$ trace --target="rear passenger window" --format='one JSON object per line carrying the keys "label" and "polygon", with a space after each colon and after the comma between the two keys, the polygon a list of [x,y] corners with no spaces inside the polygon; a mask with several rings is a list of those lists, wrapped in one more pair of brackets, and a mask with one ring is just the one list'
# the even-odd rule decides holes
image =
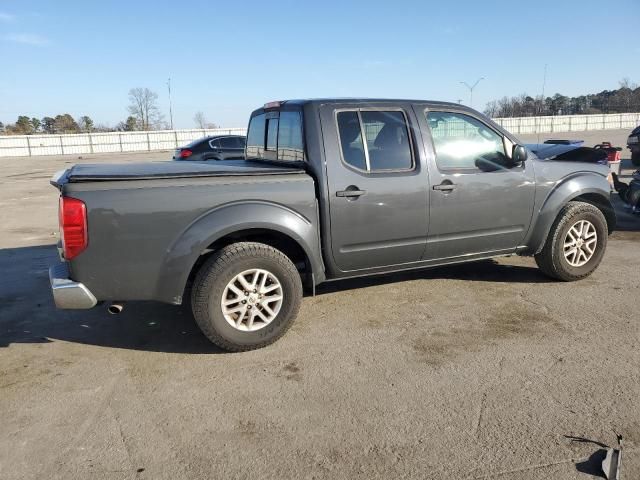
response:
{"label": "rear passenger window", "polygon": [[220,144],[222,148],[226,149],[230,149],[235,148],[235,142],[234,138],[229,137],[225,137],[220,139]]}
{"label": "rear passenger window", "polygon": [[234,140],[235,144],[235,148],[242,149],[246,148],[245,147],[245,144],[246,142],[244,138],[240,137],[235,137]]}
{"label": "rear passenger window", "polygon": [[337,118],[343,160],[348,164],[358,169],[369,171],[408,170],[413,167],[413,160],[408,127],[404,114],[400,111],[367,111],[343,111],[338,113]]}
{"label": "rear passenger window", "polygon": [[361,170],[368,170],[367,166],[362,138],[358,112],[354,111],[345,111],[337,113],[338,129],[340,138],[342,154],[344,161],[348,164]]}

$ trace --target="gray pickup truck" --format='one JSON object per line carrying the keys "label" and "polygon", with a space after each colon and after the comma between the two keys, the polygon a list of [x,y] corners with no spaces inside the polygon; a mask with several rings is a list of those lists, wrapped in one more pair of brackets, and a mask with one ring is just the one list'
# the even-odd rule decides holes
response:
{"label": "gray pickup truck", "polygon": [[89,308],[106,301],[114,312],[127,300],[153,300],[177,305],[190,300],[196,322],[211,341],[227,350],[240,351],[266,346],[283,335],[296,317],[305,290],[313,293],[317,284],[341,279],[463,262],[513,254],[534,256],[543,273],[566,282],[586,277],[598,267],[616,220],[610,199],[607,166],[537,158],[506,131],[480,113],[456,104],[416,100],[321,99],[272,102],[250,114],[245,160],[224,163],[170,162],[110,165],[79,165],[55,175],[51,183],[60,190],[61,263],[50,268],[50,282],[58,308]]}

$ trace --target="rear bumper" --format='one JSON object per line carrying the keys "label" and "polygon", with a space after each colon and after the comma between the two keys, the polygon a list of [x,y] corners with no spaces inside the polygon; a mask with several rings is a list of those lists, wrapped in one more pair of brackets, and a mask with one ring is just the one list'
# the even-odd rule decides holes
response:
{"label": "rear bumper", "polygon": [[94,307],[97,303],[96,298],[84,284],[69,279],[69,271],[67,263],[59,263],[49,268],[49,276],[52,293],[56,307],[62,309],[88,309]]}

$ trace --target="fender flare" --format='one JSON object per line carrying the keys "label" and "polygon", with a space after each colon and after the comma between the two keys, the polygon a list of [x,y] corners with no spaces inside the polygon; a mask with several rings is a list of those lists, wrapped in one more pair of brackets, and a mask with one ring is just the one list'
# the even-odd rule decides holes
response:
{"label": "fender flare", "polygon": [[[615,215],[613,206],[610,199],[610,188],[607,180],[602,176],[588,172],[576,172],[559,182],[547,196],[539,210],[525,244],[527,246],[526,251],[535,254],[539,253],[542,249],[553,224],[563,207],[572,200],[587,196],[580,200],[593,204],[602,210],[604,214],[611,232],[615,226]],[[589,200],[597,197],[597,202]]]}
{"label": "fender flare", "polygon": [[293,210],[283,205],[266,201],[250,200],[225,204],[208,211],[196,219],[181,233],[167,250],[158,278],[154,295],[158,300],[174,304],[182,304],[182,296],[192,269],[202,254],[216,241],[236,232],[254,229],[270,230],[287,236],[297,243],[307,256],[313,277],[318,280],[324,279],[324,267],[322,261],[317,222],[306,218]]}

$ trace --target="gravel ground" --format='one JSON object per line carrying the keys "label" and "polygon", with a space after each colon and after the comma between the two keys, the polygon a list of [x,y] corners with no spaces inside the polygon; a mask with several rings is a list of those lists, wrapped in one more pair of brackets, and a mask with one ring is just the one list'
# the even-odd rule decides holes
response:
{"label": "gravel ground", "polygon": [[[57,193],[46,181],[55,170],[80,161],[115,161],[160,158],[158,153],[141,155],[2,159],[0,263],[0,474],[3,479],[287,478],[594,479],[603,456],[602,444],[614,445],[616,432],[624,436],[623,480],[640,477],[640,332],[637,302],[640,292],[640,220],[620,210],[621,230],[612,235],[602,266],[590,278],[571,284],[550,281],[538,272],[532,259],[515,257],[357,281],[346,281],[321,287],[318,295],[304,300],[299,318],[286,336],[273,346],[254,352],[227,355],[213,348],[196,328],[188,308],[130,302],[120,316],[109,316],[103,308],[77,312],[54,310],[48,286],[47,268],[55,259]],[[570,135],[592,144],[608,139],[620,145],[627,131]]]}

